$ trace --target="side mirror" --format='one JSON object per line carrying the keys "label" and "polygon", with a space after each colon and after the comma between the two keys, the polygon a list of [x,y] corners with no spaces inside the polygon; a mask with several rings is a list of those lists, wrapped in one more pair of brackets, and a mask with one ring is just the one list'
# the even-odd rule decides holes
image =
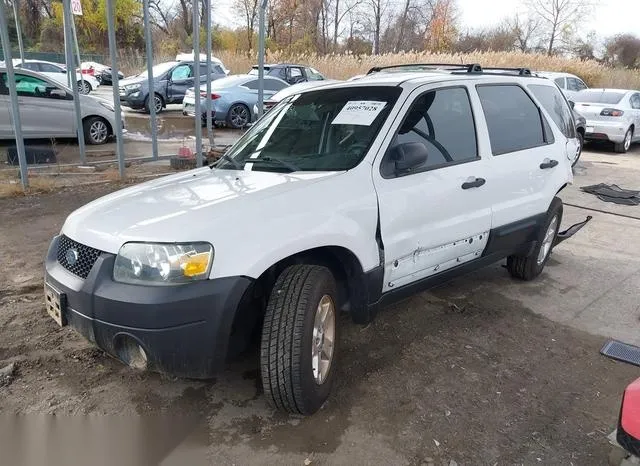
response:
{"label": "side mirror", "polygon": [[47,87],[47,92],[49,96],[55,97],[61,99],[67,99],[68,95],[67,95],[66,91],[63,90],[56,87]]}
{"label": "side mirror", "polygon": [[426,163],[428,156],[427,146],[420,142],[411,142],[398,145],[392,148],[390,158],[395,164],[395,172],[397,176],[404,174]]}
{"label": "side mirror", "polygon": [[568,100],[569,106],[570,104],[571,109],[574,109],[575,107],[575,102],[571,100]]}

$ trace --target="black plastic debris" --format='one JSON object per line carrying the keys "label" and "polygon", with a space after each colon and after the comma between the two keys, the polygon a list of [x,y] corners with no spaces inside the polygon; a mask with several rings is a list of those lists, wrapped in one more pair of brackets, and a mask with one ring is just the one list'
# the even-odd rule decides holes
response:
{"label": "black plastic debris", "polygon": [[581,190],[588,193],[596,195],[601,201],[610,202],[618,204],[635,206],[640,204],[640,191],[630,190],[621,188],[617,185],[613,184],[609,185],[602,183],[599,184],[581,187]]}

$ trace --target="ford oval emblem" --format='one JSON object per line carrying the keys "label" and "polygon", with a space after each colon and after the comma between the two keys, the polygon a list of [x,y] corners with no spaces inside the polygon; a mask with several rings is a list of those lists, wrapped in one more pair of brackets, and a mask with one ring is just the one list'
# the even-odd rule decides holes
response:
{"label": "ford oval emblem", "polygon": [[75,265],[78,261],[78,251],[75,249],[70,249],[66,252],[65,257],[67,264],[71,266]]}

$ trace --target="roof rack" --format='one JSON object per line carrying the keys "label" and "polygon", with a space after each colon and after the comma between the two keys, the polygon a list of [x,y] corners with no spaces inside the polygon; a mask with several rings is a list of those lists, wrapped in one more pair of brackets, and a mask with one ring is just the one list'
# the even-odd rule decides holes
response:
{"label": "roof rack", "polygon": [[495,67],[485,67],[482,71],[496,72],[500,72],[497,74],[516,74],[520,76],[533,76],[533,74],[529,68],[517,68]]}
{"label": "roof rack", "polygon": [[379,66],[373,67],[366,73],[368,74],[393,69],[403,69],[403,68],[424,70],[445,68],[450,71],[461,71],[469,73],[482,73],[482,68],[479,64],[441,63],[413,63],[411,64],[404,64],[385,66]]}
{"label": "roof rack", "polygon": [[535,76],[529,68],[523,68],[490,67],[484,68],[479,64],[463,64],[441,63],[416,63],[414,64],[405,64],[385,66],[379,66],[371,68],[366,74],[370,74],[386,70],[395,69],[420,70],[436,70],[441,69],[456,74],[468,73],[473,74],[481,74],[485,73],[499,75],[511,75],[516,74],[519,76]]}

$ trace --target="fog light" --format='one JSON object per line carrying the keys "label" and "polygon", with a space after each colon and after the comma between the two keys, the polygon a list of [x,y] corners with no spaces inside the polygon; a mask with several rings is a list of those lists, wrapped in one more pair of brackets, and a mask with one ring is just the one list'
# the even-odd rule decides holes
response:
{"label": "fog light", "polygon": [[121,360],[132,368],[139,370],[146,370],[148,366],[148,357],[143,347],[131,336],[121,334],[114,337],[114,347],[118,356]]}

